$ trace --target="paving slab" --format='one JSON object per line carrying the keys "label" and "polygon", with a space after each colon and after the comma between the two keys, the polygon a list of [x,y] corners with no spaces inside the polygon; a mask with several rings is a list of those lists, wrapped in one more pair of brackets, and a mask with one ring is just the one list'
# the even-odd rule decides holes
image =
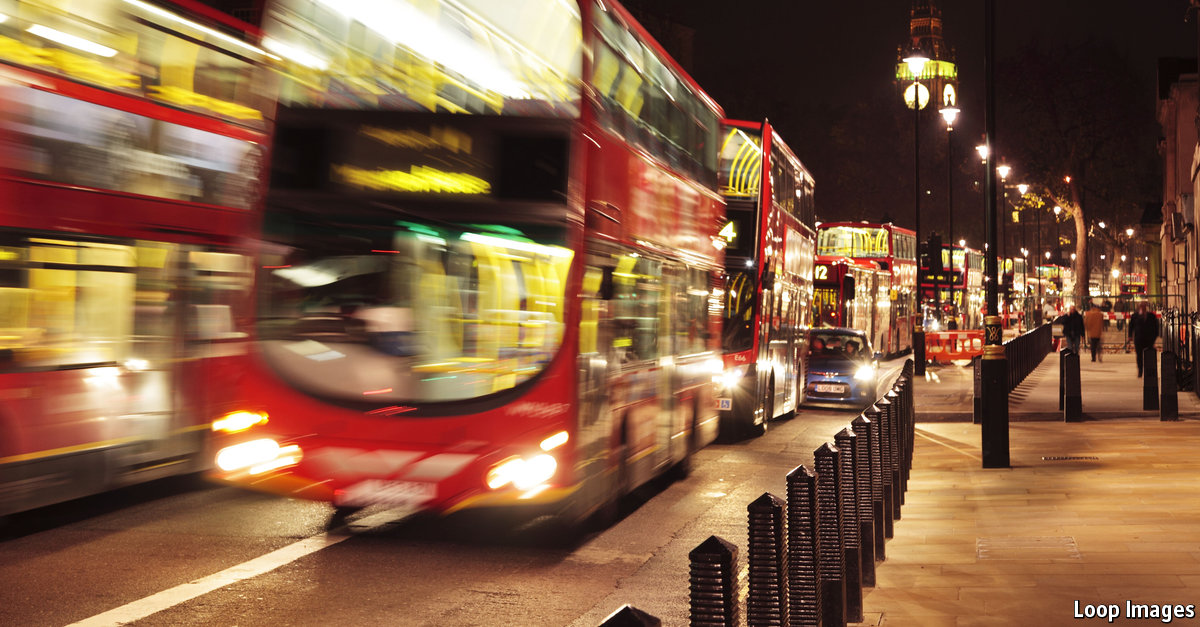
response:
{"label": "paving slab", "polygon": [[[1195,443],[1200,440],[1200,419],[1163,422],[1149,416],[1118,417],[1096,410],[1105,418],[1076,423],[1021,421],[1010,424],[1010,469],[982,469],[979,456],[980,426],[965,422],[933,421],[916,424],[913,467],[901,519],[895,522],[895,536],[887,542],[887,560],[877,564],[877,586],[864,591],[865,625],[917,626],[1163,624],[1162,618],[1129,617],[1129,611],[1160,611],[1165,604],[1185,614],[1170,621],[1179,624],[1200,624],[1200,482],[1200,456],[1195,455]],[[1095,617],[1096,607],[1114,605],[1120,610],[1116,620]],[[1060,457],[1080,457],[1086,460],[1055,461]]]}

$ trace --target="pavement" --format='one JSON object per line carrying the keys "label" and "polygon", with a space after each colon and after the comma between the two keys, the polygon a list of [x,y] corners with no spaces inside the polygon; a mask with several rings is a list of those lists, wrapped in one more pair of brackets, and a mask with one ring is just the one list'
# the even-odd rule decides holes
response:
{"label": "pavement", "polygon": [[1137,378],[1134,356],[1117,349],[1093,364],[1086,354],[1081,364],[1084,421],[1065,423],[1058,411],[1058,357],[1052,353],[1010,396],[1010,468],[983,469],[980,454],[981,427],[971,422],[973,379],[970,366],[933,366],[915,385],[917,418],[913,466],[900,519],[886,547],[886,561],[877,564],[877,586],[864,590],[865,625],[938,627],[1087,625],[1092,624],[1200,624],[1200,455],[1200,402],[1193,391],[1179,392],[1179,421],[1161,422],[1157,412],[1143,410],[1143,380]]}

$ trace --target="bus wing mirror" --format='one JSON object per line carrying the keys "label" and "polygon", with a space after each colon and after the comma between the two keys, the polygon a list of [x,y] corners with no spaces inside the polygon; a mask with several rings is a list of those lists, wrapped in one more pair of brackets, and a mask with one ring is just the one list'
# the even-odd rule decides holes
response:
{"label": "bus wing mirror", "polygon": [[606,267],[602,269],[602,277],[599,292],[600,298],[605,301],[612,300],[614,296],[614,285],[613,276],[616,268],[611,267]]}
{"label": "bus wing mirror", "polygon": [[773,289],[775,281],[775,272],[770,270],[765,270],[762,274],[761,283],[762,288],[765,292]]}

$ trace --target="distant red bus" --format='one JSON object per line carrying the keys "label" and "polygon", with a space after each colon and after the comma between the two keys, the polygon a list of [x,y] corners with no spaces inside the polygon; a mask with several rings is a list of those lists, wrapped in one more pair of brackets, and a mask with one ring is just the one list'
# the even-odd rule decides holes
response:
{"label": "distant red bus", "polygon": [[888,295],[890,304],[880,343],[876,350],[892,356],[911,350],[913,325],[920,323],[916,306],[917,268],[917,249],[914,231],[886,223],[851,222],[819,223],[817,251],[818,255],[850,258],[878,263],[881,270],[891,274]]}
{"label": "distant red bus", "polygon": [[944,244],[941,253],[942,263],[940,273],[923,266],[921,273],[921,301],[931,310],[940,304],[942,308],[941,315],[931,319],[927,327],[928,332],[944,330],[952,327],[959,330],[982,329],[984,301],[983,283],[984,259],[981,251],[958,245]]}
{"label": "distant red bus", "polygon": [[718,422],[713,387],[721,368],[719,300],[723,262],[718,232],[725,214],[716,175],[721,110],[615,1],[421,2],[336,3],[319,0],[282,0],[267,4],[265,46],[286,58],[258,280],[259,312],[248,373],[237,388],[241,411],[216,420],[218,478],[246,487],[332,503],[342,513],[373,505],[442,514],[498,508],[520,515],[546,514],[575,523],[593,512],[608,513],[624,494],[669,470],[685,470],[691,455],[717,436]]}
{"label": "distant red bus", "polygon": [[891,303],[890,296],[891,274],[880,269],[877,262],[840,257],[818,256],[815,261],[813,311],[815,327],[844,327],[856,329],[865,333],[875,351],[883,352],[881,346],[886,345]]}
{"label": "distant red bus", "polygon": [[239,377],[252,313],[251,243],[261,220],[261,178],[274,106],[272,79],[255,29],[195,3],[85,2],[9,2],[0,29],[0,65],[4,78],[0,94],[0,308],[0,516],[143,481],[202,470],[211,464],[205,449],[211,414],[225,410],[224,399]]}
{"label": "distant red bus", "polygon": [[812,325],[810,304],[815,241],[814,184],[812,177],[769,122],[725,121],[719,166],[720,189],[727,203],[727,220],[721,232],[727,244],[723,332],[724,368],[719,399],[723,434],[735,438],[762,434],[772,418],[794,413],[803,399],[804,361],[807,357],[807,331]]}

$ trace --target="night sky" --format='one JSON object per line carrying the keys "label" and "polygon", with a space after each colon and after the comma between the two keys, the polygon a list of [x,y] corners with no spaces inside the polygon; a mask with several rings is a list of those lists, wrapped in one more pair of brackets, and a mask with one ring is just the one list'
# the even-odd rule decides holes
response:
{"label": "night sky", "polygon": [[[858,140],[879,143],[876,164],[835,163],[828,148],[831,121],[841,112],[858,106],[866,117],[893,116],[904,109],[892,80],[898,48],[908,42],[910,1],[875,2],[742,0],[733,3],[708,0],[626,0],[627,6],[695,29],[692,74],[725,108],[728,116],[752,119],[769,116],[817,180],[818,214],[825,219],[887,215],[902,223],[911,222],[912,131]],[[1157,58],[1197,56],[1196,16],[1185,22],[1189,0],[1001,0],[997,2],[997,63],[1000,67],[1030,45],[1045,50],[1091,45],[1111,47],[1136,79],[1115,79],[1110,88],[1135,99],[1141,114],[1129,123],[1143,126],[1143,158],[1154,161],[1159,131],[1155,120]],[[971,153],[983,137],[984,61],[984,2],[980,0],[934,0],[942,10],[945,41],[956,51],[960,81],[960,113],[955,154]],[[843,205],[863,197],[852,190],[864,177],[847,179],[841,174],[856,167],[863,172],[874,166],[893,175],[873,198],[888,194],[903,200],[891,208],[856,208]],[[923,188],[928,184],[933,194],[941,194],[945,183],[944,148],[922,146]],[[981,202],[982,195],[973,199],[968,162],[955,185],[955,206]],[[1006,119],[1001,105],[998,116],[998,142],[1001,147],[1021,130],[1020,120]],[[1148,197],[1129,200],[1136,203],[1161,202],[1161,181],[1147,181]],[[930,143],[936,143],[938,120],[929,117]],[[907,186],[897,189],[892,180],[905,179]],[[869,136],[873,127],[866,123],[859,127]],[[1096,93],[1096,99],[1110,99],[1113,94]],[[1000,84],[998,91],[1020,87]],[[1019,69],[1038,73],[1038,66]]]}

